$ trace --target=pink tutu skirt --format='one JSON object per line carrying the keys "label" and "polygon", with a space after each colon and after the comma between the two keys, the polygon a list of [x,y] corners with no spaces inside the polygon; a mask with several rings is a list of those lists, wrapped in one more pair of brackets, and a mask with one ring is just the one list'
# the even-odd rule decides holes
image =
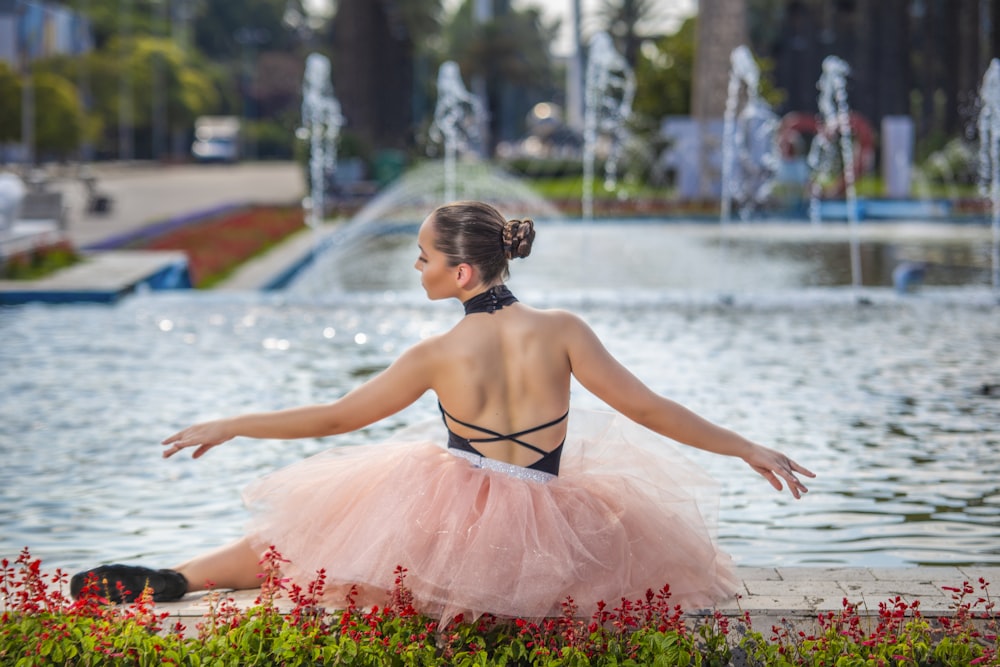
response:
{"label": "pink tutu skirt", "polygon": [[718,492],[717,483],[680,453],[680,447],[616,414],[573,409],[558,478],[519,473],[524,468],[484,467],[445,448],[445,429],[438,420],[406,429],[385,443],[330,449],[249,484],[243,495],[253,517],[248,531],[253,545],[263,551],[272,544],[289,562],[283,574],[304,585],[322,568],[328,577],[323,603],[332,608],[343,607],[350,587],[356,586],[360,605],[383,604],[394,584],[397,565],[407,569],[405,582],[420,612],[447,621],[462,612],[467,620],[485,613],[506,617],[537,618],[561,614],[562,603],[572,597],[581,616],[591,616],[600,600],[613,607],[623,598],[636,599],[669,583],[672,602],[694,610],[731,596],[737,585],[730,558],[718,550],[713,541]]}

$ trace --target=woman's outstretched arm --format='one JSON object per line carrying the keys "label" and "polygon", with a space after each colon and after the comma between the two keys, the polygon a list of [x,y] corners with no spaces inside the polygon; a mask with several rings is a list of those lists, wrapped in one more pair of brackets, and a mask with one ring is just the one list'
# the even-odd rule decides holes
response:
{"label": "woman's outstretched arm", "polygon": [[178,432],[163,440],[163,456],[167,458],[187,448],[195,448],[192,457],[199,458],[212,448],[238,436],[263,439],[291,439],[328,436],[353,431],[396,413],[414,402],[431,387],[435,339],[427,339],[409,349],[384,371],[332,403],[299,407],[271,412],[248,414],[199,423]]}
{"label": "woman's outstretched arm", "polygon": [[782,490],[783,479],[793,496],[798,498],[808,490],[795,473],[814,478],[813,473],[781,453],[750,441],[736,433],[712,423],[679,404],[655,393],[612,356],[587,324],[575,316],[567,314],[567,348],[573,373],[583,386],[614,409],[638,423],[660,434],[687,445],[715,453],[741,458],[778,490]]}

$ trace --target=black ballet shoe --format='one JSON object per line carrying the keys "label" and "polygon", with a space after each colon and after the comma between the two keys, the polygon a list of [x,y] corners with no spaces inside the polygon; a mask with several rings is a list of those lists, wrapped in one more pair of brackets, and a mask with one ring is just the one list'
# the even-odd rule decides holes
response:
{"label": "black ballet shoe", "polygon": [[[177,600],[184,596],[188,589],[188,582],[182,574],[173,570],[165,569],[156,570],[144,567],[114,564],[101,566],[73,575],[70,582],[70,593],[75,599],[88,592],[106,596],[113,603],[131,603],[138,599],[146,587],[151,589],[153,602],[168,602]],[[97,588],[87,588],[88,583],[92,583]]]}

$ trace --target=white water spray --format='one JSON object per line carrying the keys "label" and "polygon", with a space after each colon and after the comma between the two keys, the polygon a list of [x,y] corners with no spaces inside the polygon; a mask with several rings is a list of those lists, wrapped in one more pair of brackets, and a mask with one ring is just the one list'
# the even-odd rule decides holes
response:
{"label": "white water spray", "polygon": [[[772,192],[780,160],[775,137],[779,119],[759,93],[759,68],[747,46],[738,46],[731,54],[731,67],[724,118],[721,173],[722,195],[720,211],[720,223],[725,224],[731,219],[733,202],[737,204],[740,217],[745,220]],[[744,95],[745,101],[740,111],[740,100]]]}
{"label": "white water spray", "polygon": [[584,135],[583,166],[584,171],[582,202],[583,218],[589,220],[593,219],[593,196],[594,164],[598,134],[605,134],[610,137],[611,145],[605,164],[605,188],[610,189],[615,187],[617,176],[617,164],[624,141],[625,123],[631,114],[632,103],[635,92],[635,81],[633,73],[625,59],[615,49],[610,36],[603,31],[593,37],[589,47],[585,83]]}
{"label": "white water spray", "polygon": [[446,61],[439,69],[437,84],[438,97],[434,115],[434,121],[430,129],[430,138],[435,141],[442,142],[444,146],[445,201],[450,202],[456,200],[456,157],[460,149],[469,148],[479,142],[479,127],[485,117],[485,113],[479,100],[467,90],[462,80],[459,65],[453,61]]}
{"label": "white water spray", "polygon": [[993,238],[991,255],[992,269],[992,285],[995,291],[1000,292],[1000,59],[993,59],[983,77],[980,92],[981,107],[978,120],[979,142],[979,161],[980,191],[990,204]]}
{"label": "white water spray", "polygon": [[[817,84],[819,91],[818,104],[822,125],[811,146],[807,161],[813,173],[830,176],[830,165],[834,163],[832,156],[837,150],[837,145],[832,142],[839,136],[839,152],[845,189],[847,215],[850,231],[850,250],[852,285],[856,289],[862,285],[862,274],[858,228],[858,206],[854,175],[854,151],[849,108],[847,97],[846,82],[850,69],[846,62],[835,56],[828,56],[823,61],[822,74]],[[822,179],[814,176],[810,204],[810,217],[815,225],[819,222],[819,198]]]}
{"label": "white water spray", "polygon": [[339,102],[335,97],[331,80],[331,66],[327,57],[313,52],[307,58],[303,82],[302,125],[299,135],[310,139],[309,175],[310,187],[308,196],[303,203],[307,213],[306,222],[314,230],[318,228],[325,214],[325,195],[328,178],[336,172],[337,162],[337,140],[344,121]]}

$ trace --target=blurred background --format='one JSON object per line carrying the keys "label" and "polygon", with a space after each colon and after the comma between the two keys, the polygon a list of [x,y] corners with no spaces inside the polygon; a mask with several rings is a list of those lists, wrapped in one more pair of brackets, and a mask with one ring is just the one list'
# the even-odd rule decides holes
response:
{"label": "blurred background", "polygon": [[[413,162],[441,152],[428,137],[436,99],[435,78],[442,62],[457,61],[463,78],[487,111],[480,151],[513,172],[536,179],[570,178],[548,196],[574,198],[572,178],[579,175],[586,48],[593,34],[607,31],[635,74],[635,96],[622,167],[623,186],[664,198],[699,199],[713,195],[712,183],[678,184],[677,165],[662,157],[673,140],[671,119],[688,117],[705,122],[723,118],[730,55],[735,46],[749,45],[761,69],[761,94],[779,115],[817,112],[816,83],[824,57],[835,54],[850,64],[849,104],[879,139],[884,118],[908,118],[914,178],[905,187],[955,198],[970,193],[976,177],[972,159],[979,82],[997,48],[1000,2],[993,0],[569,0],[542,2],[498,0],[107,0],[0,0],[0,166],[139,159],[161,162],[305,159],[305,144],[294,136],[300,122],[305,55],[318,51],[331,59],[333,85],[345,116],[338,149],[343,168],[376,187],[384,187]],[[861,194],[885,194],[880,151],[874,150],[858,180]],[[230,146],[196,146],[196,131],[220,117],[231,126]],[[802,143],[794,137],[782,146],[793,154]]]}

